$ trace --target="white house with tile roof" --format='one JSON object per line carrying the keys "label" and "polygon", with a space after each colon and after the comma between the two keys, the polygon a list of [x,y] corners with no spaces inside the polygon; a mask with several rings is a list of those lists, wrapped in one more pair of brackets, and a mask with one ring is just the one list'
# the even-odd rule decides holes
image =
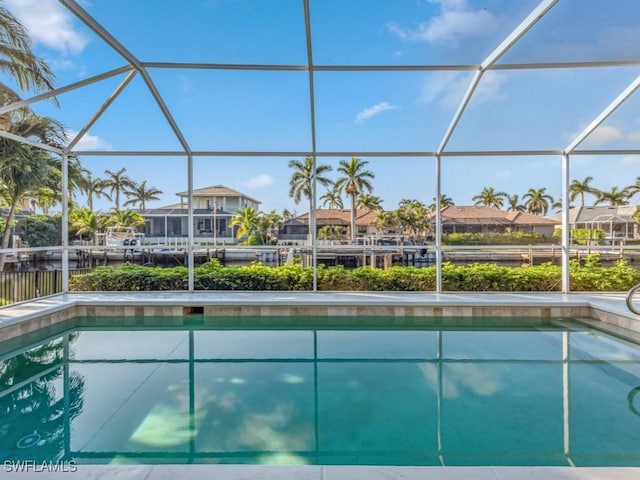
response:
{"label": "white house with tile roof", "polygon": [[[259,210],[261,202],[243,193],[222,185],[216,185],[193,190],[194,211],[194,240],[199,243],[212,243],[227,244],[237,242],[234,229],[228,225],[238,210],[249,207]],[[179,203],[156,208],[151,208],[140,212],[145,218],[144,234],[151,242],[155,240],[161,243],[169,239],[188,238],[188,192],[180,192],[176,194],[180,199]]]}

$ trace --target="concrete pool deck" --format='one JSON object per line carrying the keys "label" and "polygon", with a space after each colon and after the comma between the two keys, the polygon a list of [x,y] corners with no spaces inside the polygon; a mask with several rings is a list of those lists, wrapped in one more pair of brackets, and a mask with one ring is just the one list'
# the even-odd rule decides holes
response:
{"label": "concrete pool deck", "polygon": [[[515,316],[548,319],[575,317],[588,324],[635,341],[640,341],[640,319],[626,308],[624,293],[591,294],[587,293],[448,293],[444,294],[387,292],[122,292],[61,294],[0,309],[0,340],[11,338],[59,323],[75,316],[101,317],[106,316],[179,316],[185,313],[200,313],[204,316],[226,315],[281,316],[294,315],[329,316],[383,316],[397,319],[394,325],[414,325],[410,320],[432,315],[443,326],[451,318],[472,320],[482,316],[506,317]],[[436,467],[208,465],[148,465],[126,466],[78,465],[76,472],[8,472],[6,467],[0,467],[0,478],[45,479],[79,478],[112,480],[119,479],[160,480],[178,478],[187,480],[204,478],[238,480],[253,479],[366,480],[404,479],[409,480],[437,479],[521,480],[548,479],[623,480],[640,478],[640,468],[613,467],[599,468],[564,467]]]}

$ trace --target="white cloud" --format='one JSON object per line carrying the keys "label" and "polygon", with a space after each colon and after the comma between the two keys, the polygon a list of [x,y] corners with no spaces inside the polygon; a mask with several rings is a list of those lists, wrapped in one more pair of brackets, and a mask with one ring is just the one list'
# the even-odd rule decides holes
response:
{"label": "white cloud", "polygon": [[619,129],[613,126],[602,125],[594,131],[588,136],[588,141],[591,146],[600,146],[605,145],[624,138],[625,136],[623,132]]}
{"label": "white cloud", "polygon": [[[423,86],[418,100],[425,103],[431,103],[436,102],[447,108],[457,108],[470,84],[473,76],[470,72],[446,72],[436,75],[430,76],[428,81]],[[499,100],[506,98],[504,86],[505,78],[503,74],[493,71],[486,71],[482,77],[473,95],[473,103],[482,103]]]}
{"label": "white cloud", "polygon": [[264,173],[254,177],[250,178],[247,182],[244,183],[245,186],[251,188],[260,188],[268,186],[274,183],[273,178],[269,175]]}
{"label": "white cloud", "polygon": [[425,41],[434,43],[441,42],[455,43],[460,39],[466,37],[477,37],[489,35],[495,30],[499,23],[499,19],[494,15],[485,9],[473,9],[468,5],[466,0],[429,0],[430,3],[440,6],[440,15],[434,17],[429,20],[420,23],[414,28],[403,27],[395,23],[386,24],[388,30],[402,40]]}
{"label": "white cloud", "polygon": [[47,47],[66,53],[80,53],[88,43],[88,39],[81,32],[74,28],[71,14],[56,0],[5,0],[7,7],[24,25],[28,30],[34,42],[39,43]]}
{"label": "white cloud", "polygon": [[[83,136],[75,146],[73,150],[100,151],[108,151],[113,150],[113,146],[107,142],[102,138],[98,136],[92,135],[87,133]],[[75,139],[79,132],[68,130],[67,133],[70,139]]]}
{"label": "white cloud", "polygon": [[621,166],[634,166],[632,167],[640,166],[640,155],[626,155],[621,158],[620,162],[619,162]]}
{"label": "white cloud", "polygon": [[356,116],[355,123],[360,123],[377,115],[384,111],[394,109],[398,107],[385,101],[377,104],[371,107],[369,107],[359,112]]}

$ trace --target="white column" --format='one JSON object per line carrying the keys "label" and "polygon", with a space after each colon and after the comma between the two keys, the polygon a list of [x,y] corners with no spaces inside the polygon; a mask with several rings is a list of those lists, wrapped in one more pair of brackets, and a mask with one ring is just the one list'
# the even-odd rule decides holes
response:
{"label": "white column", "polygon": [[569,211],[569,176],[570,164],[569,155],[565,154],[562,158],[562,187],[561,191],[562,199],[562,236],[561,240],[562,256],[562,293],[570,293],[570,275],[569,270],[570,250],[570,246],[569,242],[570,238]]}
{"label": "white column", "polygon": [[62,262],[62,292],[66,294],[69,290],[69,207],[68,202],[69,198],[68,183],[68,154],[64,153],[62,156],[62,211],[61,226],[62,248],[62,254],[61,258]]}

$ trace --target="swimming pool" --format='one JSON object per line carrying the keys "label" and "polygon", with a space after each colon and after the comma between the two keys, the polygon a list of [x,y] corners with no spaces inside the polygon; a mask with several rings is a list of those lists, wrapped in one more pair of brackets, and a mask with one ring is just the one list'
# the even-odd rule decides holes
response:
{"label": "swimming pool", "polygon": [[640,465],[640,351],[637,346],[573,323],[557,322],[550,326],[517,329],[433,328],[390,329],[290,328],[215,329],[199,326],[107,328],[92,320],[95,326],[75,327],[6,351],[0,343],[0,458],[45,461],[65,458],[82,463],[213,463],[391,465]]}

